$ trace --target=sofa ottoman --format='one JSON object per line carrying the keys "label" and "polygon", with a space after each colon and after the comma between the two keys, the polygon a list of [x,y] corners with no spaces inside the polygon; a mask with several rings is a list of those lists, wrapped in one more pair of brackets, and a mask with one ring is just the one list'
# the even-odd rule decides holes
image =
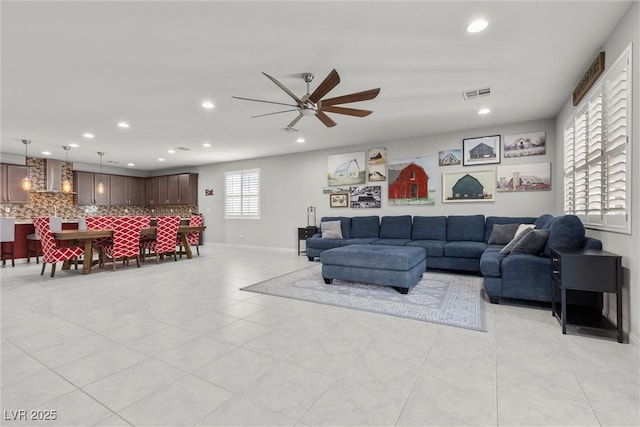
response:
{"label": "sofa ottoman", "polygon": [[424,249],[419,247],[366,245],[360,245],[356,244],[327,250],[320,255],[320,260],[322,264],[322,274],[326,284],[331,284],[334,279],[345,280],[382,285],[391,286],[399,292],[405,294],[418,283],[426,269],[426,253]]}

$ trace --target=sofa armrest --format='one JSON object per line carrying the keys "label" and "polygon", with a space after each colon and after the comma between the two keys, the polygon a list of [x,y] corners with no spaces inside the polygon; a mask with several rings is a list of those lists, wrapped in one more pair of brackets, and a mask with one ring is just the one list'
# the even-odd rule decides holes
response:
{"label": "sofa armrest", "polygon": [[593,238],[589,237],[585,237],[582,247],[584,249],[598,250],[602,250],[602,243],[600,240]]}
{"label": "sofa armrest", "polygon": [[542,301],[551,301],[551,261],[548,257],[525,254],[514,254],[506,257],[501,263],[502,281],[502,291],[501,296],[509,298],[513,298]]}

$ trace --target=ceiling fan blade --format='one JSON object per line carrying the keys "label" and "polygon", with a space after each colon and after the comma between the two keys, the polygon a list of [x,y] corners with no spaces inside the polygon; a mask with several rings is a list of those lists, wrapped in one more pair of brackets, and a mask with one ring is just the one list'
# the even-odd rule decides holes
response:
{"label": "ceiling fan blade", "polygon": [[380,88],[378,88],[345,95],[337,97],[324,100],[321,101],[322,105],[325,106],[348,103],[356,102],[374,99],[380,92]]}
{"label": "ceiling fan blade", "polygon": [[369,115],[374,111],[368,110],[356,109],[329,105],[321,108],[322,111],[347,115],[360,117],[364,117]]}
{"label": "ceiling fan blade", "polygon": [[337,123],[332,120],[331,118],[321,111],[318,111],[316,115],[318,118],[325,126],[330,127],[336,126]]}
{"label": "ceiling fan blade", "polygon": [[340,83],[340,78],[336,70],[334,68],[313,92],[309,97],[309,98],[313,103],[317,103],[320,99],[328,93]]}
{"label": "ceiling fan blade", "polygon": [[302,114],[299,114],[292,122],[287,125],[287,128],[293,128],[297,123],[303,116]]}
{"label": "ceiling fan blade", "polygon": [[263,74],[279,87],[284,91],[292,98],[296,101],[297,105],[301,107],[304,104],[302,100],[276,79],[269,75],[263,72],[262,74]]}
{"label": "ceiling fan blade", "polygon": [[241,100],[245,100],[259,102],[288,106],[295,107],[296,107],[297,109],[298,105],[283,103],[270,101],[241,97],[233,96],[231,97],[237,99]]}
{"label": "ceiling fan blade", "polygon": [[296,109],[285,110],[276,112],[269,113],[252,116],[250,117],[253,118],[254,118],[266,116],[277,114],[285,113],[287,112],[298,111],[297,107]]}

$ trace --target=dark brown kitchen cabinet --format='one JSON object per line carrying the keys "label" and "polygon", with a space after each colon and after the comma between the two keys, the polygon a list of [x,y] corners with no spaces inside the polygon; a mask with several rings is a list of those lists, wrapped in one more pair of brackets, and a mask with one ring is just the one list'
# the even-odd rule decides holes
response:
{"label": "dark brown kitchen cabinet", "polygon": [[190,173],[187,173],[178,175],[178,204],[187,205],[197,205],[198,179],[198,174]]}
{"label": "dark brown kitchen cabinet", "polygon": [[28,174],[28,167],[19,165],[2,164],[0,171],[0,183],[2,203],[29,203],[29,192],[22,189],[22,181]]}
{"label": "dark brown kitchen cabinet", "polygon": [[152,178],[156,180],[156,195],[157,205],[167,205],[169,201],[168,198],[168,176],[160,176]]}
{"label": "dark brown kitchen cabinet", "polygon": [[110,175],[110,204],[117,206],[140,206],[145,204],[144,193],[144,179],[142,178],[114,175]]}
{"label": "dark brown kitchen cabinet", "polygon": [[[79,205],[110,205],[110,175],[76,171],[74,174],[75,203]],[[103,192],[99,192],[99,185],[102,183]]]}
{"label": "dark brown kitchen cabinet", "polygon": [[168,175],[167,178],[167,204],[172,205],[180,204],[179,183],[179,175]]}
{"label": "dark brown kitchen cabinet", "polygon": [[110,204],[118,206],[128,205],[127,201],[127,177],[123,176],[112,175],[110,178]]}
{"label": "dark brown kitchen cabinet", "polygon": [[140,206],[145,205],[145,179],[136,177],[127,177],[127,191],[128,205],[135,206]]}

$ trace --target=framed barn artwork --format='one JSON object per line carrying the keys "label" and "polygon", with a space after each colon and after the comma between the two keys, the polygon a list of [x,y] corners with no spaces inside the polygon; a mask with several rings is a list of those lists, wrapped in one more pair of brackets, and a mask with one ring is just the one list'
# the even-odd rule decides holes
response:
{"label": "framed barn artwork", "polygon": [[381,208],[381,186],[364,186],[360,187],[350,187],[350,208]]}
{"label": "framed barn artwork", "polygon": [[500,139],[500,135],[494,135],[492,136],[488,136],[473,138],[463,139],[463,166],[490,164],[500,163],[500,154],[501,148]]}
{"label": "framed barn artwork", "polygon": [[442,185],[443,203],[478,202],[494,202],[496,190],[496,175],[495,170],[483,170],[479,171],[451,173],[442,174]]}
{"label": "framed barn artwork", "polygon": [[498,166],[497,171],[497,191],[502,192],[544,191],[551,190],[551,163],[545,163],[509,165]]}
{"label": "framed barn artwork", "polygon": [[451,149],[453,150],[439,151],[439,166],[447,166],[460,165],[462,160],[462,149]]}
{"label": "framed barn artwork", "polygon": [[328,156],[328,164],[327,177],[329,186],[347,186],[365,183],[366,173],[365,152],[356,152]]}
{"label": "framed barn artwork", "polygon": [[386,148],[374,148],[368,150],[367,161],[368,182],[375,182],[386,181],[387,177],[387,152]]}
{"label": "framed barn artwork", "polygon": [[504,150],[503,154],[504,158],[511,158],[529,156],[542,155],[546,154],[546,131],[538,131],[536,132],[531,132],[504,136]]}
{"label": "framed barn artwork", "polygon": [[390,160],[388,164],[388,201],[389,205],[434,205],[438,178],[436,157],[423,157],[419,158],[414,158],[395,160]]}

